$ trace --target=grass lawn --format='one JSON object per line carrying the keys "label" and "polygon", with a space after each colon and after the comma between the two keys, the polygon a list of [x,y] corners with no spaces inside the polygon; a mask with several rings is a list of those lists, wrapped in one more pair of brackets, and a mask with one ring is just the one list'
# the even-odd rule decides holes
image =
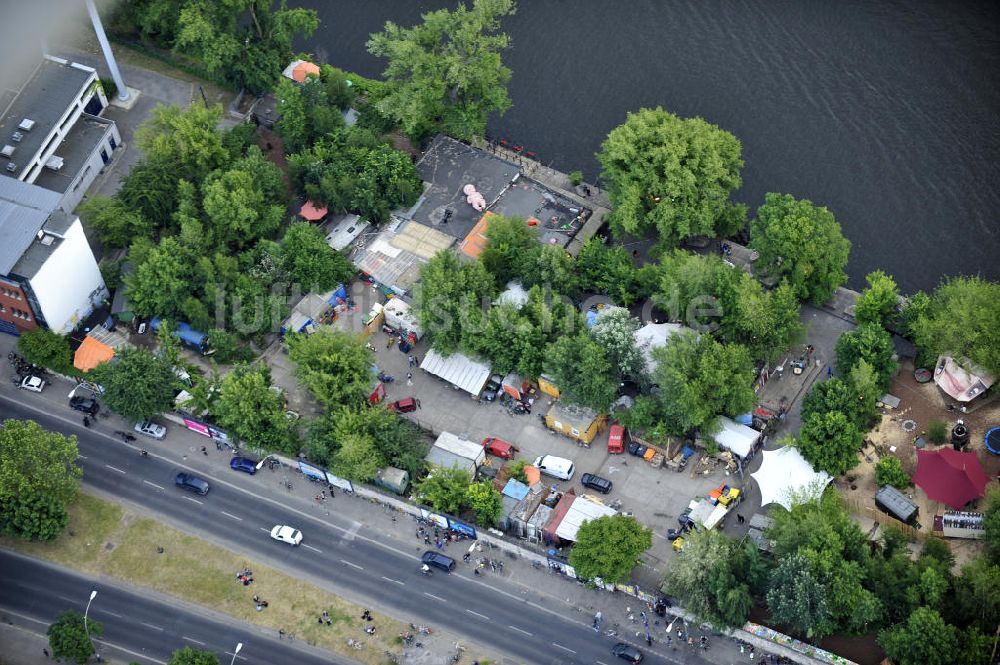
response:
{"label": "grass lawn", "polygon": [[[70,510],[70,524],[53,543],[38,543],[0,536],[0,546],[86,572],[110,577],[137,586],[153,589],[272,630],[282,629],[306,643],[346,655],[362,663],[390,663],[386,650],[401,656],[403,649],[399,634],[410,629],[405,623],[374,613],[375,636],[367,636],[360,616],[363,608],[296,578],[274,570],[244,556],[180,532],[154,520],[131,513],[121,507],[81,492]],[[447,655],[454,653],[455,636],[436,632],[432,635],[417,635],[428,651]],[[252,569],[255,583],[246,587],[235,579],[245,566]],[[471,662],[484,651],[470,645],[462,661]],[[270,605],[258,613],[252,598],[256,594]],[[320,625],[317,620],[323,609],[329,613],[332,625]],[[359,650],[348,646],[347,639],[354,639],[365,645]]]}

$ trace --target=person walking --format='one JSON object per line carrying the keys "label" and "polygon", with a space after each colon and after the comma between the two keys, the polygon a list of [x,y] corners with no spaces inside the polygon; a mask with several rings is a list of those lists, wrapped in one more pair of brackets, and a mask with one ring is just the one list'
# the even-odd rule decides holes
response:
{"label": "person walking", "polygon": [[201,446],[201,451],[203,454],[203,455],[207,456],[208,454],[206,446]]}
{"label": "person walking", "polygon": [[408,387],[413,385],[412,378],[412,373],[408,372],[407,375],[407,383]]}

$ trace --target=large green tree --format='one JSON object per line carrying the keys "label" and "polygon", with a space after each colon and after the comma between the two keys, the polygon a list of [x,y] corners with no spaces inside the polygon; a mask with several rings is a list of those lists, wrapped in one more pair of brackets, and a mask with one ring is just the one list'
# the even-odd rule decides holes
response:
{"label": "large green tree", "polygon": [[273,0],[185,0],[179,14],[174,50],[200,59],[210,74],[223,81],[257,94],[270,90],[283,68],[293,59],[292,42],[299,37],[310,37],[320,24],[315,10],[298,8],[289,9],[285,0],[281,0],[275,9]]}
{"label": "large green tree", "polygon": [[881,382],[867,361],[861,360],[851,370],[849,374],[843,377],[834,377],[815,384],[803,399],[801,411],[802,421],[807,420],[815,414],[821,415],[830,411],[838,411],[846,415],[852,424],[860,431],[868,431],[877,413],[877,400],[882,395]]}
{"label": "large green tree", "polygon": [[349,479],[364,482],[369,482],[374,478],[379,469],[386,466],[386,460],[379,450],[376,441],[369,433],[351,432],[343,435],[339,440],[339,448],[333,460],[333,466],[337,473]]}
{"label": "large green tree", "polygon": [[409,135],[419,137],[430,133],[439,125],[447,133],[464,139],[484,135],[488,113],[496,111],[503,112],[511,106],[507,91],[512,71],[502,64],[501,53],[509,44],[509,37],[500,30],[500,19],[515,12],[514,0],[475,0],[470,10],[461,2],[454,11],[443,9],[422,14],[423,23],[407,29],[387,21],[383,32],[373,34],[367,44],[370,54],[389,60],[384,75],[387,81],[386,95],[375,103],[380,112],[398,122]]}
{"label": "large green tree", "polygon": [[787,278],[799,298],[820,306],[828,300],[836,289],[848,280],[845,270],[851,243],[842,235],[840,227],[829,210],[804,199],[796,199],[790,195],[769,193],[752,223],[750,247],[761,254],[755,266],[771,276]]}
{"label": "large green tree", "polygon": [[24,333],[18,338],[17,345],[18,349],[24,356],[27,361],[53,370],[65,374],[72,374],[74,369],[71,358],[71,351],[68,339],[64,336],[47,329],[39,328]]}
{"label": "large green tree", "polygon": [[82,471],[76,464],[78,453],[76,438],[45,430],[34,421],[7,419],[0,425],[0,532],[30,540],[53,540],[68,523],[67,506],[76,496]]}
{"label": "large green tree", "polygon": [[341,406],[354,406],[362,404],[373,389],[374,377],[372,371],[373,357],[365,347],[365,339],[360,335],[337,330],[321,330],[311,334],[294,333],[287,336],[290,358],[296,365],[296,375],[304,386],[310,390],[316,399],[329,408]]}
{"label": "large green tree", "polygon": [[613,207],[609,222],[617,232],[642,235],[652,228],[657,231],[663,246],[674,246],[686,238],[702,235],[713,237],[733,233],[742,222],[746,210],[729,202],[730,193],[741,186],[741,143],[731,134],[699,118],[683,119],[658,107],[628,114],[625,123],[613,129],[603,143],[597,156],[602,168],[601,177],[606,185]]}
{"label": "large green tree", "polygon": [[657,364],[652,378],[660,389],[658,400],[660,407],[659,419],[671,434],[681,435],[711,424],[719,414],[734,416],[747,412],[753,405],[755,397],[752,387],[754,367],[747,348],[737,344],[721,344],[708,334],[698,335],[690,331],[683,331],[672,336],[666,345],[653,349],[653,357]]}
{"label": "large green tree", "polygon": [[876,270],[866,276],[867,287],[863,291],[856,301],[854,316],[859,324],[871,323],[881,326],[891,326],[895,324],[897,317],[897,308],[899,304],[899,293],[897,285],[891,276],[880,270]]}
{"label": "large green tree", "polygon": [[303,292],[326,292],[348,282],[357,270],[344,255],[330,247],[322,233],[317,227],[305,222],[297,222],[290,227],[283,238],[281,249],[283,267],[293,282],[299,284]]}
{"label": "large green tree", "polygon": [[110,248],[126,248],[136,237],[152,235],[153,225],[137,211],[125,204],[120,197],[92,196],[80,206],[79,213],[88,226],[97,232],[104,246]]}
{"label": "large green tree", "polygon": [[772,618],[779,623],[787,626],[797,633],[803,634],[812,639],[823,637],[833,632],[834,626],[827,598],[828,590],[814,571],[811,562],[802,554],[794,554],[780,559],[772,574],[772,581],[767,596],[767,602]]}
{"label": "large green tree", "polygon": [[415,493],[419,500],[437,510],[455,515],[465,502],[471,479],[469,472],[463,468],[446,468],[436,467],[426,476],[415,483]]}
{"label": "large green tree", "polygon": [[847,374],[862,360],[867,362],[874,371],[880,386],[883,390],[888,388],[899,365],[894,358],[895,351],[891,335],[883,328],[877,324],[861,324],[857,329],[843,333],[837,341],[835,353],[835,364],[839,374]]}
{"label": "large green tree", "polygon": [[169,363],[145,349],[122,347],[116,351],[115,357],[110,361],[101,364],[87,373],[89,377],[104,388],[103,402],[114,412],[133,422],[145,420],[170,410],[173,404],[174,388],[177,379]]}
{"label": "large green tree", "polygon": [[52,650],[52,657],[59,661],[66,659],[79,665],[86,664],[95,652],[93,637],[100,637],[103,633],[103,627],[100,622],[90,619],[85,622],[82,614],[72,611],[66,611],[59,614],[56,620],[48,628],[47,632],[49,645]]}
{"label": "large green tree", "polygon": [[612,515],[586,521],[580,526],[574,546],[570,553],[569,561],[576,571],[577,576],[587,580],[599,578],[608,583],[624,582],[628,580],[639,558],[652,544],[652,531],[630,516]]}
{"label": "large green tree", "polygon": [[596,322],[591,331],[595,340],[605,351],[616,373],[616,378],[619,382],[625,379],[643,383],[648,381],[645,355],[643,349],[636,343],[635,335],[641,326],[640,321],[632,316],[627,309],[620,307],[610,307],[601,311]]}
{"label": "large green tree", "polygon": [[271,389],[269,372],[265,369],[251,366],[238,366],[224,376],[220,384],[218,397],[213,406],[213,413],[217,418],[220,425],[232,435],[254,448],[265,450],[280,450],[294,453],[289,422],[286,416],[283,395]]}
{"label": "large green tree", "polygon": [[124,278],[129,299],[135,312],[143,316],[155,316],[173,318],[182,316],[181,305],[192,292],[193,267],[191,263],[192,258],[174,237],[167,237],[162,240],[160,244],[149,251],[144,260],[137,264],[135,272],[131,276]]}
{"label": "large green tree", "polygon": [[879,642],[888,658],[899,665],[950,665],[956,662],[955,657],[959,646],[957,631],[954,626],[948,625],[936,611],[925,607],[920,607],[911,614],[904,625],[882,631],[879,635]]}
{"label": "large green tree", "polygon": [[796,445],[803,457],[817,470],[823,470],[834,476],[840,475],[855,467],[859,463],[858,454],[864,435],[850,420],[844,413],[837,411],[829,411],[822,414],[812,414],[802,425]]}
{"label": "large green tree", "polygon": [[994,562],[1000,563],[1000,489],[994,487],[987,492],[985,504],[983,509],[984,515],[985,542],[989,554]]}
{"label": "large green tree", "polygon": [[419,285],[415,290],[414,311],[424,330],[431,335],[434,349],[446,355],[458,351],[462,345],[463,330],[471,330],[479,334],[485,315],[482,309],[494,300],[496,290],[494,279],[479,262],[462,262],[456,254],[449,250],[442,250],[421,267]]}
{"label": "large green tree", "polygon": [[523,279],[532,265],[537,262],[542,246],[539,242],[536,227],[529,226],[523,218],[514,216],[491,215],[486,233],[487,243],[479,257],[485,268],[495,277],[499,288],[514,279]]}
{"label": "large green tree", "polygon": [[[252,245],[255,240],[272,237],[278,230],[285,215],[284,197],[276,197],[273,189],[269,189],[266,183],[278,176],[277,168],[270,164],[258,169],[259,152],[255,149],[257,157],[252,157],[233,164],[231,168],[211,174],[202,184],[204,210],[215,240],[218,244],[238,249]],[[267,179],[261,183],[261,176]]]}
{"label": "large green tree", "polygon": [[960,575],[954,579],[953,614],[958,625],[974,625],[987,634],[993,632],[1000,623],[1000,594],[995,593],[1000,586],[1000,565],[994,564],[985,557],[977,557],[963,567]]}
{"label": "large green tree", "polygon": [[966,357],[994,376],[1000,377],[1000,328],[997,324],[1000,319],[1000,283],[986,280],[978,277],[955,277],[947,280],[938,287],[931,296],[915,314],[911,327],[915,342],[929,362],[935,362],[938,355],[949,354],[958,359]]}
{"label": "large green tree", "polygon": [[618,393],[618,383],[616,379],[616,371],[605,349],[584,329],[575,334],[560,337],[547,348],[544,363],[545,373],[551,377],[560,388],[563,399],[588,407],[602,413],[607,412]]}
{"label": "large green tree", "polygon": [[186,646],[181,649],[175,650],[172,654],[170,659],[166,665],[219,665],[219,657],[213,652],[200,650],[196,650],[189,646]]}
{"label": "large green tree", "polygon": [[503,503],[501,494],[493,485],[491,481],[486,480],[479,482],[473,483],[468,486],[466,493],[465,502],[475,511],[477,524],[483,527],[494,527],[498,524],[503,512]]}
{"label": "large green tree", "polygon": [[784,279],[778,287],[770,291],[764,290],[760,283],[745,272],[726,267],[735,275],[735,286],[730,290],[723,291],[719,296],[722,310],[719,335],[726,341],[744,344],[756,360],[773,361],[787,353],[791,345],[800,340],[803,334],[803,327],[799,319],[800,309],[794,290]]}
{"label": "large green tree", "polygon": [[146,163],[157,165],[162,171],[157,170],[158,177],[169,173],[175,188],[177,181],[181,179],[200,182],[211,172],[225,166],[229,160],[229,153],[224,144],[222,134],[216,129],[223,113],[221,105],[206,107],[200,104],[191,104],[186,110],[175,106],[158,106],[153,109],[151,117],[136,132],[136,145],[143,154]]}

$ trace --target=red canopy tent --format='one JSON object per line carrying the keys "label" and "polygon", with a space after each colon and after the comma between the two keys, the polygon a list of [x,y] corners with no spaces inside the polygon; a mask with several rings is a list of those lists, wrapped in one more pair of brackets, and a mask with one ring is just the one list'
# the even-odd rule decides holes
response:
{"label": "red canopy tent", "polygon": [[304,203],[300,210],[299,214],[304,220],[316,222],[323,219],[328,214],[328,207],[318,207],[310,200]]}
{"label": "red canopy tent", "polygon": [[933,451],[917,450],[918,461],[916,472],[912,479],[915,484],[921,487],[932,500],[940,501],[955,509],[960,509],[968,502],[983,496],[985,487],[990,481],[982,469],[977,456],[972,452],[960,452],[950,448],[943,448]]}

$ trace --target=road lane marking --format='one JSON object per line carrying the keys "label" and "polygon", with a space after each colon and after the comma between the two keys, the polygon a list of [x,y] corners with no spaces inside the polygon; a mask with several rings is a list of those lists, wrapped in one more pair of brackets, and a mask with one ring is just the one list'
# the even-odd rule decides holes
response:
{"label": "road lane marking", "polygon": [[564,650],[575,655],[577,652],[561,645],[557,643],[553,642],[552,645],[556,647]]}
{"label": "road lane marking", "polygon": [[141,622],[143,626],[144,625],[152,629],[154,629],[162,632],[164,630],[162,627],[146,622]]}
{"label": "road lane marking", "polygon": [[473,615],[488,621],[489,617],[487,616],[471,610],[466,608],[466,612]]}
{"label": "road lane marking", "polygon": [[359,570],[363,570],[365,569],[361,566],[349,561],[341,559],[340,562],[346,565],[350,566]]}
{"label": "road lane marking", "polygon": [[424,591],[423,595],[441,602],[447,602],[445,599],[435,595],[425,592]]}
{"label": "road lane marking", "polygon": [[116,471],[124,475],[126,475],[127,472],[111,465],[105,464],[105,467],[114,471]]}
{"label": "road lane marking", "polygon": [[354,521],[352,525],[343,535],[341,539],[342,542],[356,540],[358,532],[363,525],[360,522]]}
{"label": "road lane marking", "polygon": [[182,639],[199,645],[205,647],[206,643],[186,636],[182,636]]}
{"label": "road lane marking", "polygon": [[182,498],[184,498],[187,500],[191,501],[200,505],[203,505],[203,502],[200,501],[191,497],[186,496]]}
{"label": "road lane marking", "polygon": [[158,489],[162,490],[166,489],[164,487],[154,483],[147,480],[143,480],[143,483],[149,485]]}
{"label": "road lane marking", "polygon": [[90,458],[87,456],[82,455],[78,455],[79,459],[82,459],[85,460]]}
{"label": "road lane marking", "polygon": [[318,553],[322,554],[322,550],[319,549],[307,544],[306,544],[302,546],[309,549],[310,549]]}
{"label": "road lane marking", "polygon": [[382,579],[399,585],[401,586],[405,586],[404,582],[386,577],[385,576],[381,576]]}
{"label": "road lane marking", "polygon": [[105,610],[96,610],[99,612],[116,617],[117,618],[124,618],[124,616],[120,614],[113,612]]}
{"label": "road lane marking", "polygon": [[233,515],[225,511],[221,511],[223,515],[227,515],[226,516],[238,521],[244,521],[240,517]]}
{"label": "road lane marking", "polygon": [[511,629],[521,633],[528,636],[533,636],[533,634],[529,632],[514,626],[511,625],[507,626]]}

